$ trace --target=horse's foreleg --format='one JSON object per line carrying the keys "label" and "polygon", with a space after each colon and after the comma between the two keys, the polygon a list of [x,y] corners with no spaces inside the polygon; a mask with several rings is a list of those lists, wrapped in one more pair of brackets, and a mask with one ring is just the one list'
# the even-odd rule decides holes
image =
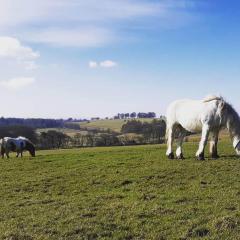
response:
{"label": "horse's foreleg", "polygon": [[181,132],[177,140],[177,144],[176,155],[178,159],[184,159],[182,150],[182,146],[185,135],[185,133],[183,132]]}
{"label": "horse's foreleg", "polygon": [[7,158],[9,158],[9,152],[8,151],[4,152],[6,153]]}
{"label": "horse's foreleg", "polygon": [[218,139],[219,131],[214,131],[211,138],[210,145],[210,150],[209,150],[211,157],[215,159],[219,158],[217,149]]}
{"label": "horse's foreleg", "polygon": [[1,148],[1,152],[2,160],[4,158],[5,150],[2,146]]}
{"label": "horse's foreleg", "polygon": [[196,154],[197,159],[200,160],[204,160],[204,153],[205,147],[207,143],[209,134],[209,126],[205,124],[204,126],[203,124],[202,131],[201,139],[200,141],[198,150]]}
{"label": "horse's foreleg", "polygon": [[168,148],[166,154],[167,155],[169,159],[174,159],[173,147],[174,135],[174,127],[172,126],[170,127],[168,127],[167,132],[167,139],[168,137],[167,144]]}

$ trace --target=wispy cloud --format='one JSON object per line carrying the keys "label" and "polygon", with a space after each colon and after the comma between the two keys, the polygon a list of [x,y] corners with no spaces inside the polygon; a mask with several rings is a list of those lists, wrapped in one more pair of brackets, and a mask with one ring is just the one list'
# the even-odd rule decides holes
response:
{"label": "wispy cloud", "polygon": [[40,30],[37,32],[33,32],[26,34],[26,40],[32,42],[49,44],[53,46],[63,46],[80,47],[84,48],[85,47],[97,47],[102,46],[113,41],[114,37],[112,32],[102,28],[92,27],[87,27],[89,28],[83,27],[85,28],[67,29],[50,29]]}
{"label": "wispy cloud", "polygon": [[118,65],[117,62],[110,60],[104,60],[106,61],[102,61],[98,63],[97,61],[89,61],[89,68],[95,68],[99,67],[104,68],[112,68],[117,66]]}
{"label": "wispy cloud", "polygon": [[33,84],[35,82],[35,78],[27,77],[18,77],[16,78],[15,78],[7,80],[0,81],[0,86],[4,87],[11,90],[15,90],[20,89]]}
{"label": "wispy cloud", "polygon": [[161,12],[165,9],[165,4],[161,4],[144,0],[139,1],[133,0],[123,0],[119,1],[105,0],[100,1],[94,0],[80,0],[76,1],[68,0],[50,0],[52,1],[44,0],[40,1],[24,0],[19,1],[11,0],[1,0],[0,4],[1,26],[8,26],[25,25],[30,23],[35,24],[43,23],[47,21],[53,24],[67,22],[99,22],[99,21],[103,22],[116,19],[123,19],[142,16],[147,16]]}
{"label": "wispy cloud", "polygon": [[26,41],[48,44],[55,46],[90,47],[99,47],[104,46],[123,38],[126,28],[137,26],[153,27],[153,23],[159,23],[158,26],[164,25],[177,25],[184,22],[191,21],[188,12],[197,5],[195,0],[161,0],[157,1],[143,0],[122,0],[120,1],[106,0],[99,1],[95,0],[80,0],[76,1],[70,0],[44,0],[40,1],[24,0],[19,1],[11,0],[0,0],[0,17],[1,15],[0,29],[8,33],[12,31]]}

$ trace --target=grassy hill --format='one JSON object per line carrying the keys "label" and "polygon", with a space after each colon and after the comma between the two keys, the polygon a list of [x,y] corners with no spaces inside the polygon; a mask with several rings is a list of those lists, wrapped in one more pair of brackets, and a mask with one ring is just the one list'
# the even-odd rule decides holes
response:
{"label": "grassy hill", "polygon": [[40,128],[42,129],[37,129],[36,131],[38,134],[42,132],[46,132],[51,130],[58,131],[59,131],[70,136],[71,137],[72,137],[77,133],[84,133],[85,131],[78,130],[74,129],[64,128]]}
{"label": "grassy hill", "polygon": [[[102,129],[107,130],[105,129],[110,129],[117,132],[120,132],[121,130],[122,125],[128,121],[128,119],[112,119],[114,120],[107,119],[109,120],[105,119],[103,120],[99,120],[87,122],[84,122],[80,123],[80,125],[81,127]],[[149,118],[146,118],[142,119],[135,119],[144,122],[150,122],[154,119]],[[129,120],[131,120],[130,118]]]}
{"label": "grassy hill", "polygon": [[[107,130],[109,129],[116,132],[120,132],[123,124],[127,122],[129,120],[119,119],[112,119],[114,120],[107,119],[109,120],[106,119],[102,120],[98,120],[86,122],[75,123],[75,124],[79,124],[81,128],[88,130],[95,129],[103,130]],[[81,133],[83,134],[87,133],[83,130],[79,130],[67,128],[41,128],[37,129],[37,133],[44,132],[51,130],[59,131],[64,133],[72,137],[77,133]],[[146,118],[142,119],[135,119],[144,122],[150,122],[154,119],[149,118]]]}
{"label": "grassy hill", "polygon": [[0,160],[1,167],[0,182],[0,239],[122,239],[239,239],[240,233],[240,192],[239,188],[240,174],[240,159],[235,156],[231,144],[227,142],[221,142],[220,147],[221,158],[217,160],[196,161],[194,156],[198,143],[189,143],[185,145],[186,160],[167,160],[165,156],[165,145],[77,149],[52,151],[39,151],[36,158],[30,158],[26,155],[23,159],[12,158],[8,160]]}

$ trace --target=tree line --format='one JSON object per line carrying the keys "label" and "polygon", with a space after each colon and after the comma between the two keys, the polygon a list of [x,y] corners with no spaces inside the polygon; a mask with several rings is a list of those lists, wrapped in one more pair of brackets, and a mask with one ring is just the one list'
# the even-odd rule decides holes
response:
{"label": "tree line", "polygon": [[14,126],[18,125],[27,126],[34,128],[60,128],[64,127],[65,120],[61,119],[51,119],[33,118],[27,118],[29,119],[21,118],[7,118],[1,117],[0,120],[0,126]]}
{"label": "tree line", "polygon": [[136,118],[154,118],[156,117],[156,113],[152,112],[145,113],[143,112],[135,113],[137,112],[133,112],[131,113],[118,113],[115,117],[114,115],[114,119],[121,119]]}
{"label": "tree line", "polygon": [[125,123],[122,127],[121,132],[115,132],[109,129],[105,130],[95,129],[79,129],[82,130],[72,136],[70,136],[61,131],[54,130],[50,130],[37,133],[34,128],[28,126],[18,125],[0,126],[0,138],[7,136],[12,137],[24,136],[28,138],[35,144],[38,149],[52,149],[59,148],[82,147],[107,146],[134,145],[139,144],[147,144],[160,143],[164,142],[164,138],[166,129],[166,125],[164,119],[155,119],[151,122],[143,122],[136,120],[130,120]]}
{"label": "tree line", "polygon": [[71,118],[65,119],[54,119],[34,118],[7,118],[1,117],[0,120],[0,126],[14,126],[18,125],[31,127],[34,128],[66,128],[79,129],[79,122],[83,122],[88,120],[84,119],[75,119]]}

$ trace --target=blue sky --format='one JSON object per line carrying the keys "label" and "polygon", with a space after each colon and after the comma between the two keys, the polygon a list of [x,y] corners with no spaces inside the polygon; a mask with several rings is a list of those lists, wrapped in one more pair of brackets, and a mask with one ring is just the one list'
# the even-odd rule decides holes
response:
{"label": "blue sky", "polygon": [[240,71],[240,32],[239,23],[240,19],[239,10],[240,5],[237,1],[211,0],[104,0],[63,0],[41,1],[23,0],[19,1],[9,0],[1,0],[0,5],[0,62],[1,66],[0,85],[2,100],[0,115],[7,117],[49,117],[54,118],[112,116],[118,112],[147,111],[155,111],[158,115],[165,114],[167,105],[172,101],[179,98],[193,98],[198,99],[213,93],[222,95],[240,111],[240,104],[238,92]]}

